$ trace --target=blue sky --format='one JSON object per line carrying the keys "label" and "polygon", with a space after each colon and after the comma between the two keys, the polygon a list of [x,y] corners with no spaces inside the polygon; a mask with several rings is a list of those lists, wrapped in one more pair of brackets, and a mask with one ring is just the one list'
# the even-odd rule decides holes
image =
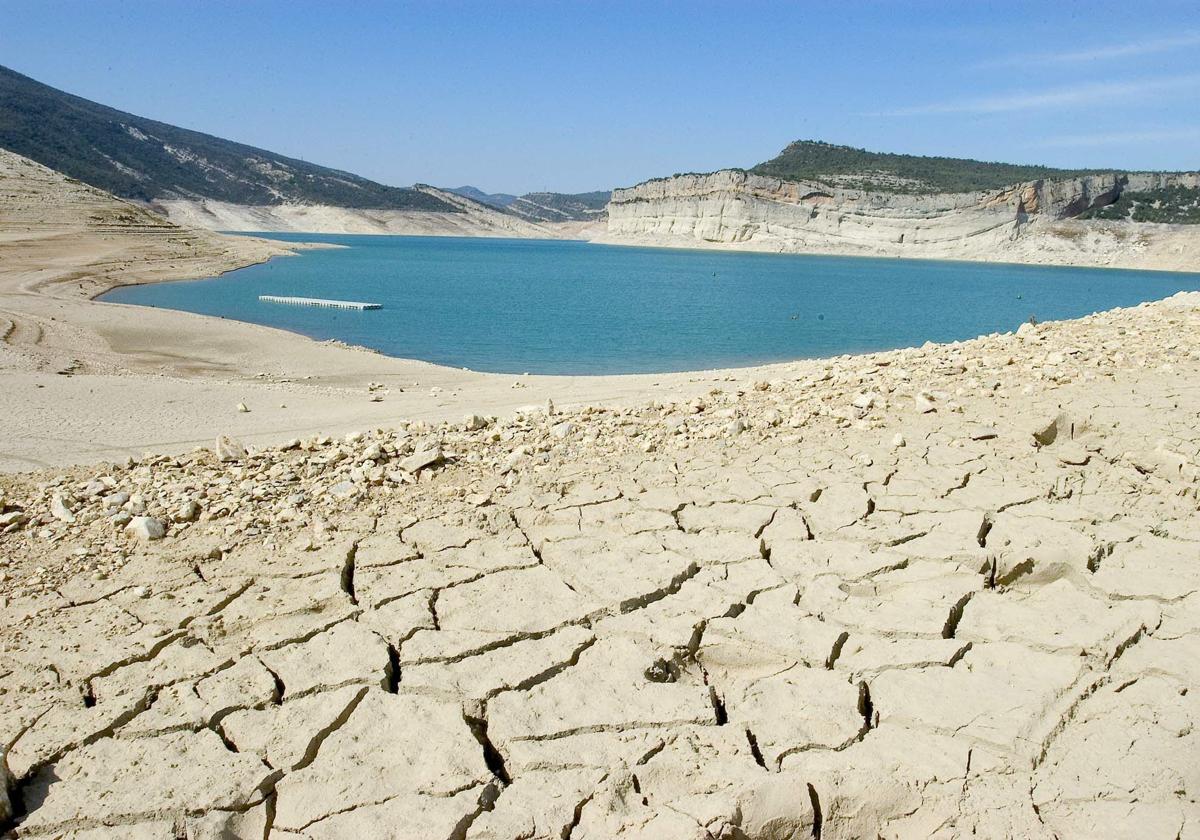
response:
{"label": "blue sky", "polygon": [[145,2],[0,0],[0,63],[47,83],[127,111],[351,171],[388,183],[473,184],[490,191],[585,190],[627,185],[649,177],[751,164],[770,158],[791,139],[811,138],[881,150],[1070,166],[1175,169],[1200,167],[1200,2],[982,2],[641,2],[424,2]]}

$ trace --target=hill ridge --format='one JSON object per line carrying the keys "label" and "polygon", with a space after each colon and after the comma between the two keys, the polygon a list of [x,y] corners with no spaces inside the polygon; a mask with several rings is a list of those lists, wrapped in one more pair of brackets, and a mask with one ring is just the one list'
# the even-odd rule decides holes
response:
{"label": "hill ridge", "polygon": [[411,188],[387,186],[339,169],[321,166],[234,141],[121,111],[46,85],[0,65],[0,146],[121,198],[148,203],[164,199],[212,200],[247,205],[267,206],[291,203],[316,204],[357,209],[462,212],[458,207],[431,194]]}

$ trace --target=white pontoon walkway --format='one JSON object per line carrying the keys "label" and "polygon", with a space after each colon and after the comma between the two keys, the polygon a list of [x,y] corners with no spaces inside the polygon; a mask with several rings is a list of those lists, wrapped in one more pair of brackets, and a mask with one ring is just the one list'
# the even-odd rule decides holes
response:
{"label": "white pontoon walkway", "polygon": [[382,304],[299,297],[263,295],[257,299],[266,302],[293,305],[356,310],[377,310],[382,309]]}

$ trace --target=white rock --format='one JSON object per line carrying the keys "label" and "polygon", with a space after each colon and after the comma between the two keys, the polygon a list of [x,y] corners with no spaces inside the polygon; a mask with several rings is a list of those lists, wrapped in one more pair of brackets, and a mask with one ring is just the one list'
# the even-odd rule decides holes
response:
{"label": "white rock", "polygon": [[245,446],[235,439],[228,436],[222,435],[217,438],[214,447],[214,451],[220,461],[225,462],[230,462],[239,461],[245,458],[248,454]]}
{"label": "white rock", "polygon": [[876,395],[870,392],[863,392],[856,396],[852,403],[853,406],[865,412],[874,406],[876,399]]}
{"label": "white rock", "polygon": [[66,504],[61,495],[55,494],[51,500],[50,509],[51,514],[58,520],[68,523],[72,523],[76,521],[75,515]]}
{"label": "white rock", "polygon": [[119,491],[105,497],[103,501],[103,505],[106,510],[113,510],[121,508],[130,500],[130,494],[123,491]]}
{"label": "white rock", "polygon": [[415,473],[422,469],[435,464],[443,460],[444,455],[440,446],[435,446],[418,450],[401,461],[400,466],[409,473]]}
{"label": "white rock", "polygon": [[161,539],[165,534],[165,526],[160,520],[147,516],[138,516],[131,519],[125,527],[126,532],[138,539],[145,541],[153,541]]}
{"label": "white rock", "polygon": [[15,528],[22,524],[26,521],[26,514],[21,511],[11,511],[0,515],[0,529]]}
{"label": "white rock", "polygon": [[557,424],[552,428],[552,432],[556,438],[565,439],[573,434],[576,429],[575,423],[567,422],[564,422]]}
{"label": "white rock", "polygon": [[239,403],[237,406],[237,411],[241,413],[247,413],[251,410],[243,403]]}
{"label": "white rock", "polygon": [[902,433],[896,433],[892,439],[890,444],[892,448],[901,448],[906,446],[906,439]]}
{"label": "white rock", "polygon": [[177,511],[174,518],[178,522],[194,522],[199,518],[201,511],[201,507],[199,503],[194,500],[189,500],[181,505]]}
{"label": "white rock", "polygon": [[482,507],[491,503],[492,497],[490,493],[470,493],[465,497],[465,501],[474,507]]}
{"label": "white rock", "polygon": [[357,491],[356,485],[348,481],[343,481],[335,484],[328,488],[327,493],[337,498],[348,498],[354,495]]}

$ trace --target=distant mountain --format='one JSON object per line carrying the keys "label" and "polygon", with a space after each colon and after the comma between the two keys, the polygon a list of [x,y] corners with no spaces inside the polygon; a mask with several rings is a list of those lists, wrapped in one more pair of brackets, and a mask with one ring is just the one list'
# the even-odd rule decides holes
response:
{"label": "distant mountain", "polygon": [[500,193],[488,194],[473,186],[467,186],[444,189],[449,192],[500,208],[507,207],[518,199],[516,195]]}
{"label": "distant mountain", "polygon": [[528,193],[516,199],[507,207],[508,211],[528,220],[538,222],[595,221],[606,218],[606,208],[611,196],[611,191],[596,191],[577,194],[565,194],[549,192],[540,192]]}
{"label": "distant mountain", "polygon": [[801,140],[789,144],[778,156],[749,169],[751,173],[795,181],[813,181],[843,187],[854,187],[885,192],[912,193],[960,193],[996,190],[1019,183],[1043,179],[1060,179],[1090,174],[1094,171],[1059,169],[1043,166],[985,162],[976,160],[876,152],[817,141]]}
{"label": "distant mountain", "polygon": [[450,192],[505,210],[514,215],[534,223],[601,220],[606,218],[606,209],[612,191],[599,191],[576,194],[567,194],[551,192],[533,192],[518,196],[504,193],[488,194],[471,185],[454,188],[445,188]]}
{"label": "distant mountain", "polygon": [[383,185],[346,172],[327,168],[220,138],[132,115],[58,90],[0,66],[0,146],[119,197],[144,202],[168,199],[208,200],[256,206],[296,203],[359,209],[462,212],[462,208],[425,191]]}

